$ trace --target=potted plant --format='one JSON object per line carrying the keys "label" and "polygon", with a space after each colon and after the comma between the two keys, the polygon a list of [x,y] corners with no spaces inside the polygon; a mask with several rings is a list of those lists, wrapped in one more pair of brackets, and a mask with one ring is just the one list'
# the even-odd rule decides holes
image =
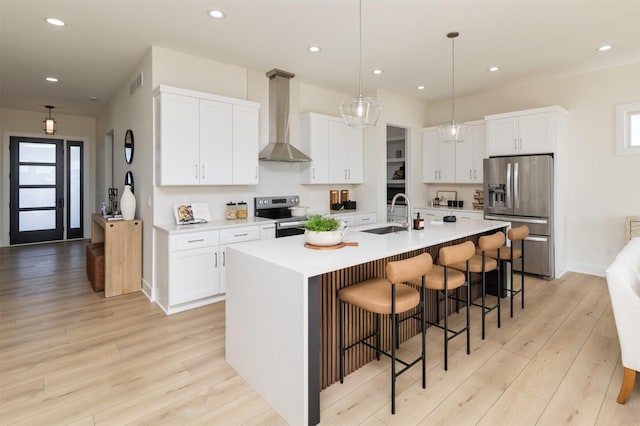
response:
{"label": "potted plant", "polygon": [[305,223],[305,242],[318,246],[330,246],[338,244],[342,241],[344,234],[343,230],[339,230],[340,222],[336,219],[324,216],[317,215],[309,218]]}

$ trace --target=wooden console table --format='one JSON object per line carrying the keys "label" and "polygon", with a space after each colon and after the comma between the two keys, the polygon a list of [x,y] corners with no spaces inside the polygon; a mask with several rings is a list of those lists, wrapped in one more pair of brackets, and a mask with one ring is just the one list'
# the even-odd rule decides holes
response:
{"label": "wooden console table", "polygon": [[105,298],[133,292],[141,290],[141,263],[142,241],[142,220],[137,219],[131,220],[108,221],[99,214],[92,214],[91,243],[97,243],[104,242],[105,248]]}

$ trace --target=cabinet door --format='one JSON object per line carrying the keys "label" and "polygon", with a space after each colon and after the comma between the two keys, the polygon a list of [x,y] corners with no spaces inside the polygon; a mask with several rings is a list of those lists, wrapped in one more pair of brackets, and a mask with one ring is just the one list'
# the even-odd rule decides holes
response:
{"label": "cabinet door", "polygon": [[444,183],[451,183],[455,182],[455,154],[456,144],[448,143],[438,141],[438,152],[439,182]]}
{"label": "cabinet door", "polygon": [[473,183],[483,183],[483,160],[487,158],[486,139],[486,124],[472,126],[473,136],[473,176]]}
{"label": "cabinet door", "polygon": [[200,172],[199,157],[199,99],[191,97],[161,92],[160,96],[158,120],[159,120],[160,134],[157,139],[159,146],[156,147],[158,185],[199,185]]}
{"label": "cabinet door", "polygon": [[311,157],[312,161],[308,163],[304,163],[301,168],[302,178],[302,183],[315,184],[324,184],[329,183],[329,148],[328,144],[329,138],[329,121],[325,118],[305,115],[301,120],[301,134],[303,139],[302,144],[303,151]]}
{"label": "cabinet door", "polygon": [[328,145],[329,159],[328,166],[330,183],[348,183],[348,166],[346,161],[347,151],[346,145],[348,144],[350,132],[348,126],[341,122],[329,120],[328,127]]}
{"label": "cabinet door", "polygon": [[228,160],[232,157],[233,149],[232,104],[200,99],[200,184],[209,185],[232,184],[232,163]]}
{"label": "cabinet door", "polygon": [[439,168],[438,167],[438,144],[439,138],[437,130],[433,129],[426,130],[423,130],[422,135],[423,159],[423,183],[435,183],[439,182],[438,175]]}
{"label": "cabinet door", "polygon": [[357,215],[356,218],[356,226],[372,224],[377,222],[377,214],[374,212],[370,213],[362,213]]}
{"label": "cabinet door", "polygon": [[258,150],[259,146],[258,117],[258,109],[256,108],[238,105],[233,105],[233,184],[257,184],[259,180],[258,171]]}
{"label": "cabinet door", "polygon": [[541,113],[539,114],[524,115],[519,117],[519,153],[524,154],[538,154],[554,152],[554,146],[553,113]]}
{"label": "cabinet door", "polygon": [[517,116],[497,119],[487,120],[486,124],[487,144],[487,156],[502,155],[512,155],[517,153],[518,145],[518,123]]}
{"label": "cabinet door", "polygon": [[347,178],[349,183],[363,183],[363,136],[362,129],[349,127],[343,124],[347,130],[347,135],[348,139],[346,145],[346,156]]}
{"label": "cabinet door", "polygon": [[213,246],[187,250],[175,251],[170,253],[169,292],[169,305],[175,305],[200,299],[220,293],[219,285],[218,270],[219,261],[218,252],[218,246]]}
{"label": "cabinet door", "polygon": [[474,150],[473,127],[470,127],[466,133],[465,139],[463,142],[456,144],[455,148],[456,164],[455,168],[456,174],[455,181],[458,183],[471,183],[475,182],[473,173],[474,167]]}

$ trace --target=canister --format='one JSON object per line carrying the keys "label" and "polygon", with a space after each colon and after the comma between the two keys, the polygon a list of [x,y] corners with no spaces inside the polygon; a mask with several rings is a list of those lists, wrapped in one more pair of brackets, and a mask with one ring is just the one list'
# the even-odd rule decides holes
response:
{"label": "canister", "polygon": [[226,204],[225,217],[228,220],[237,219],[237,212],[236,203],[234,202],[230,202]]}
{"label": "canister", "polygon": [[349,202],[349,190],[341,190],[340,193],[340,202],[342,203],[346,203],[348,200]]}
{"label": "canister", "polygon": [[338,204],[340,201],[339,195],[339,191],[337,190],[330,190],[330,205]]}
{"label": "canister", "polygon": [[240,219],[246,219],[247,217],[247,203],[245,202],[239,202],[237,206],[237,218]]}

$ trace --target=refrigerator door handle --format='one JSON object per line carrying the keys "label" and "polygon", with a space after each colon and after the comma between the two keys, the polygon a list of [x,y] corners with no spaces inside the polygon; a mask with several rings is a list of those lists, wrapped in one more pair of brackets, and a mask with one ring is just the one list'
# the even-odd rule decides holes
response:
{"label": "refrigerator door handle", "polygon": [[515,208],[518,209],[520,208],[519,185],[519,163],[515,161],[514,166],[514,196]]}
{"label": "refrigerator door handle", "polygon": [[523,223],[542,224],[547,224],[549,220],[545,219],[522,218],[517,218],[509,216],[503,216],[485,215],[485,219],[490,220],[498,220],[503,221]]}
{"label": "refrigerator door handle", "polygon": [[529,236],[524,239],[527,241],[542,242],[546,242],[548,241],[548,237],[537,237]]}
{"label": "refrigerator door handle", "polygon": [[505,203],[507,208],[511,208],[513,207],[511,203],[511,172],[512,164],[508,162],[507,166],[506,191],[506,198]]}

